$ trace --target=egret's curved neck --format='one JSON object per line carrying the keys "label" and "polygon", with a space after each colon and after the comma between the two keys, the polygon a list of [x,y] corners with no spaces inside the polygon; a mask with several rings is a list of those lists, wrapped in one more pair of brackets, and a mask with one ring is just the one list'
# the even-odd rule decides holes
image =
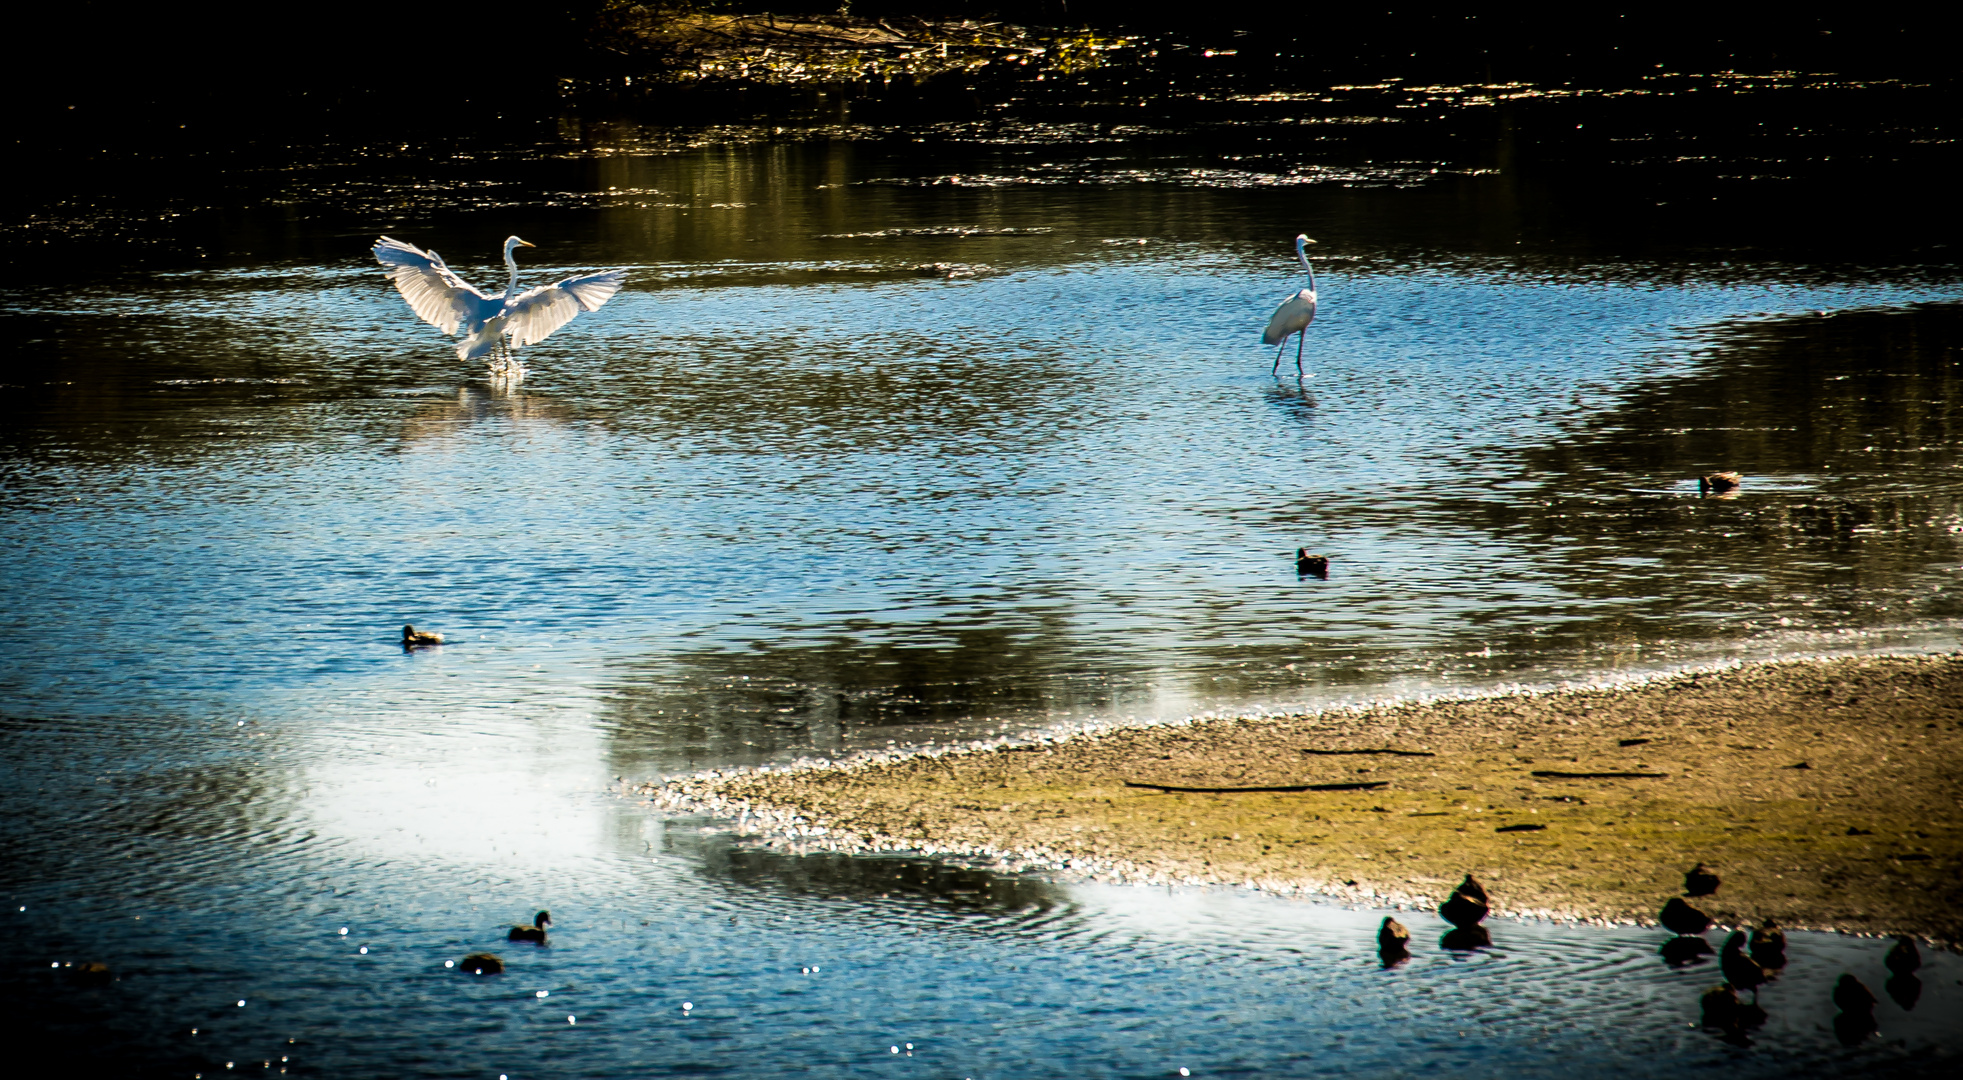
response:
{"label": "egret's curved neck", "polygon": [[518,278],[518,269],[515,259],[515,244],[507,243],[504,250],[504,256],[509,272],[509,279],[506,291],[507,296],[516,290]]}
{"label": "egret's curved neck", "polygon": [[1316,285],[1312,267],[1306,256],[1306,245],[1298,241],[1296,246],[1298,257],[1302,264],[1307,275],[1309,291],[1316,292]]}

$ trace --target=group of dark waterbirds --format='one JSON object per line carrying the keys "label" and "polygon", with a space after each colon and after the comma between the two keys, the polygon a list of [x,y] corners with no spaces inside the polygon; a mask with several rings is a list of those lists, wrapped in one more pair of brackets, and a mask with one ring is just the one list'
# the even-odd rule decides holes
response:
{"label": "group of dark waterbirds", "polygon": [[[1703,1026],[1733,1041],[1742,1041],[1748,1031],[1763,1024],[1768,1017],[1757,1001],[1759,987],[1776,978],[1786,965],[1786,936],[1775,920],[1768,919],[1748,934],[1742,929],[1731,931],[1720,951],[1719,962],[1724,981],[1704,992],[1700,1000]],[[1440,941],[1443,948],[1456,951],[1489,947],[1491,936],[1482,923],[1490,909],[1486,889],[1469,873],[1439,908],[1439,916],[1452,926]],[[1660,949],[1665,962],[1676,968],[1693,964],[1712,953],[1710,945],[1701,936],[1713,926],[1710,918],[1680,897],[1671,897],[1659,914],[1659,923],[1674,935]],[[1874,1015],[1877,998],[1853,973],[1842,973],[1832,992],[1832,1002],[1839,1011],[1834,1021],[1836,1036],[1847,1045],[1858,1043],[1878,1031]],[[1882,962],[1891,974],[1883,989],[1904,1010],[1913,1009],[1923,988],[1916,974],[1923,960],[1913,937],[1897,936]],[[1379,962],[1387,969],[1409,959],[1410,931],[1394,918],[1385,916],[1378,932]],[[1701,862],[1685,873],[1685,897],[1714,896],[1722,880]],[[1740,993],[1750,993],[1750,1001],[1740,999]]]}
{"label": "group of dark waterbirds", "polygon": [[[1768,919],[1748,935],[1741,929],[1732,931],[1721,948],[1719,962],[1724,981],[1704,992],[1701,999],[1702,1024],[1735,1040],[1742,1040],[1746,1032],[1763,1024],[1768,1016],[1758,1003],[1759,988],[1777,977],[1786,965],[1786,935],[1774,920]],[[1661,949],[1665,961],[1673,966],[1687,966],[1710,954],[1710,945],[1700,936],[1712,926],[1711,919],[1683,898],[1714,895],[1722,882],[1700,862],[1685,874],[1684,897],[1672,897],[1659,913],[1659,922],[1675,935]],[[1877,1032],[1874,1014],[1877,998],[1853,973],[1842,973],[1832,992],[1832,1002],[1839,1011],[1833,1022],[1837,1038],[1850,1046]],[[1891,975],[1883,989],[1905,1010],[1914,1008],[1923,988],[1916,973],[1923,962],[1914,938],[1901,934],[1883,958]],[[1751,1001],[1740,1000],[1740,993],[1750,993]]]}
{"label": "group of dark waterbirds", "polygon": [[[1454,927],[1441,938],[1441,946],[1447,950],[1462,951],[1488,947],[1492,943],[1489,931],[1481,924],[1490,910],[1486,890],[1472,875],[1468,874],[1439,909],[1439,915]],[[1378,940],[1379,959],[1384,967],[1390,967],[1409,959],[1410,930],[1391,917],[1385,917],[1379,929]]]}
{"label": "group of dark waterbirds", "polygon": [[[543,945],[547,942],[546,927],[553,921],[548,911],[541,910],[536,915],[532,923],[511,925],[507,934],[507,940],[515,942],[528,942]],[[468,954],[458,965],[463,971],[472,974],[499,974],[505,971],[505,963],[501,957],[488,951]]]}

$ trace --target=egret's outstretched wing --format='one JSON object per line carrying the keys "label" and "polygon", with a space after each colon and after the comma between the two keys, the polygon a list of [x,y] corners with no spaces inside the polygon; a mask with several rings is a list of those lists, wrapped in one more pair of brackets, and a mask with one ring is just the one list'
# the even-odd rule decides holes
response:
{"label": "egret's outstretched wing", "polygon": [[388,268],[389,276],[416,314],[448,335],[456,333],[461,324],[474,330],[500,309],[500,298],[487,297],[453,273],[436,253],[423,251],[412,245],[382,237],[372,250],[378,261]]}
{"label": "egret's outstretched wing", "polygon": [[597,310],[622,288],[627,270],[614,270],[564,280],[553,285],[531,289],[515,298],[506,310],[503,330],[512,338],[514,346],[521,347],[541,341],[582,312]]}

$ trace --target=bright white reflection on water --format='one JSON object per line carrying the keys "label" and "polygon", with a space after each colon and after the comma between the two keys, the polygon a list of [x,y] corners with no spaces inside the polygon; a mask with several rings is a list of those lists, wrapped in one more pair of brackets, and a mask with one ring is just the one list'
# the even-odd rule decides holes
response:
{"label": "bright white reflection on water", "polygon": [[[1395,190],[1229,182],[1211,164],[1176,184],[1102,164],[1075,183],[919,184],[943,176],[1057,178],[1066,166],[790,144],[607,158],[497,161],[498,197],[426,174],[341,179],[239,211],[297,225],[214,225],[241,254],[184,267],[0,292],[15,337],[0,463],[9,603],[0,611],[10,952],[39,964],[103,957],[119,975],[106,989],[11,973],[6,996],[66,1038],[189,1073],[290,1052],[314,1071],[362,1074],[1112,1075],[1468,1072],[1629,1074],[1926,1071],[1955,1052],[1954,958],[1934,959],[1917,1009],[1890,1011],[1871,1046],[1841,1048],[1822,1010],[1834,976],[1876,968],[1874,943],[1806,936],[1750,1051],[1687,1027],[1711,972],[1667,969],[1649,932],[1502,924],[1489,952],[1445,954],[1430,915],[1410,913],[1419,955],[1386,972],[1369,949],[1381,913],[1229,893],[1063,886],[914,861],[758,852],[625,799],[617,779],[1087,722],[1624,674],[1729,656],[1952,644],[1962,614],[1954,282],[1942,269],[1561,257],[1488,235],[1533,199],[1480,171],[1410,172]],[[629,289],[528,352],[525,382],[493,386],[412,315],[364,254],[378,232],[434,247],[479,281],[502,235],[536,238],[528,280],[625,265]],[[1272,378],[1258,328],[1297,279],[1287,241],[1299,229],[1317,237],[1324,308],[1308,340],[1310,379]],[[1748,474],[1737,499],[1699,499],[1693,478],[1724,467]],[[503,936],[542,907],[556,919],[544,948]],[[486,949],[505,956],[503,977],[443,967]],[[1327,581],[1294,574],[1298,546],[1330,556]],[[404,622],[447,635],[443,647],[402,651]]]}

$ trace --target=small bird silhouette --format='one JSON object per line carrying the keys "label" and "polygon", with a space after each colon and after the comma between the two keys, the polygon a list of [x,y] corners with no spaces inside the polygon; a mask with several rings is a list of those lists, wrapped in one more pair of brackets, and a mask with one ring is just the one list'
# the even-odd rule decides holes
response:
{"label": "small bird silhouette", "polygon": [[1752,958],[1768,969],[1784,968],[1786,962],[1786,940],[1783,930],[1773,920],[1769,919],[1752,932],[1750,947]]}
{"label": "small bird silhouette", "polygon": [[1845,1013],[1857,1015],[1872,1014],[1877,1000],[1870,990],[1851,974],[1843,974],[1839,978],[1832,993],[1832,1000],[1835,1006]]}
{"label": "small bird silhouette", "polygon": [[542,943],[546,941],[546,928],[552,921],[549,912],[542,910],[536,914],[533,924],[521,924],[512,926],[508,933],[508,940],[517,941],[528,941]]}
{"label": "small bird silhouette", "polygon": [[1314,576],[1325,580],[1328,575],[1329,561],[1326,556],[1307,553],[1305,548],[1298,548],[1296,555],[1296,568],[1299,576]]}
{"label": "small bird silhouette", "polygon": [[1715,894],[1720,884],[1720,879],[1716,874],[1710,873],[1703,863],[1699,862],[1690,870],[1686,872],[1684,890],[1686,896],[1697,897]]}
{"label": "small bird silhouette", "polygon": [[488,953],[472,953],[463,958],[459,965],[464,972],[475,974],[500,974],[506,969],[501,957]]}
{"label": "small bird silhouette", "polygon": [[1720,958],[1721,968],[1728,983],[1738,990],[1752,992],[1755,1000],[1758,987],[1768,980],[1767,970],[1746,953],[1747,935],[1741,931],[1734,931],[1727,939],[1723,947]]}
{"label": "small bird silhouette", "polygon": [[1908,975],[1918,970],[1922,963],[1918,947],[1912,937],[1902,934],[1896,938],[1893,946],[1884,957],[1884,963],[1890,972],[1899,975]]}
{"label": "small bird silhouette", "polygon": [[1386,916],[1382,922],[1378,935],[1378,947],[1380,960],[1385,968],[1409,958],[1408,946],[1410,937],[1408,929],[1391,917]]}
{"label": "small bird silhouette", "polygon": [[1439,910],[1440,916],[1456,927],[1463,929],[1475,926],[1483,920],[1489,912],[1488,898],[1485,889],[1469,873]]}
{"label": "small bird silhouette", "polygon": [[1700,494],[1714,494],[1721,495],[1735,491],[1742,485],[1742,473],[1726,471],[1707,474],[1699,478],[1699,486]]}
{"label": "small bird silhouette", "polygon": [[403,628],[402,642],[404,649],[442,644],[445,638],[439,633],[417,631],[411,624],[405,624]]}
{"label": "small bird silhouette", "polygon": [[1689,935],[1702,933],[1710,927],[1710,920],[1704,913],[1692,907],[1679,898],[1672,897],[1666,904],[1660,913],[1659,920],[1664,927],[1679,935]]}

